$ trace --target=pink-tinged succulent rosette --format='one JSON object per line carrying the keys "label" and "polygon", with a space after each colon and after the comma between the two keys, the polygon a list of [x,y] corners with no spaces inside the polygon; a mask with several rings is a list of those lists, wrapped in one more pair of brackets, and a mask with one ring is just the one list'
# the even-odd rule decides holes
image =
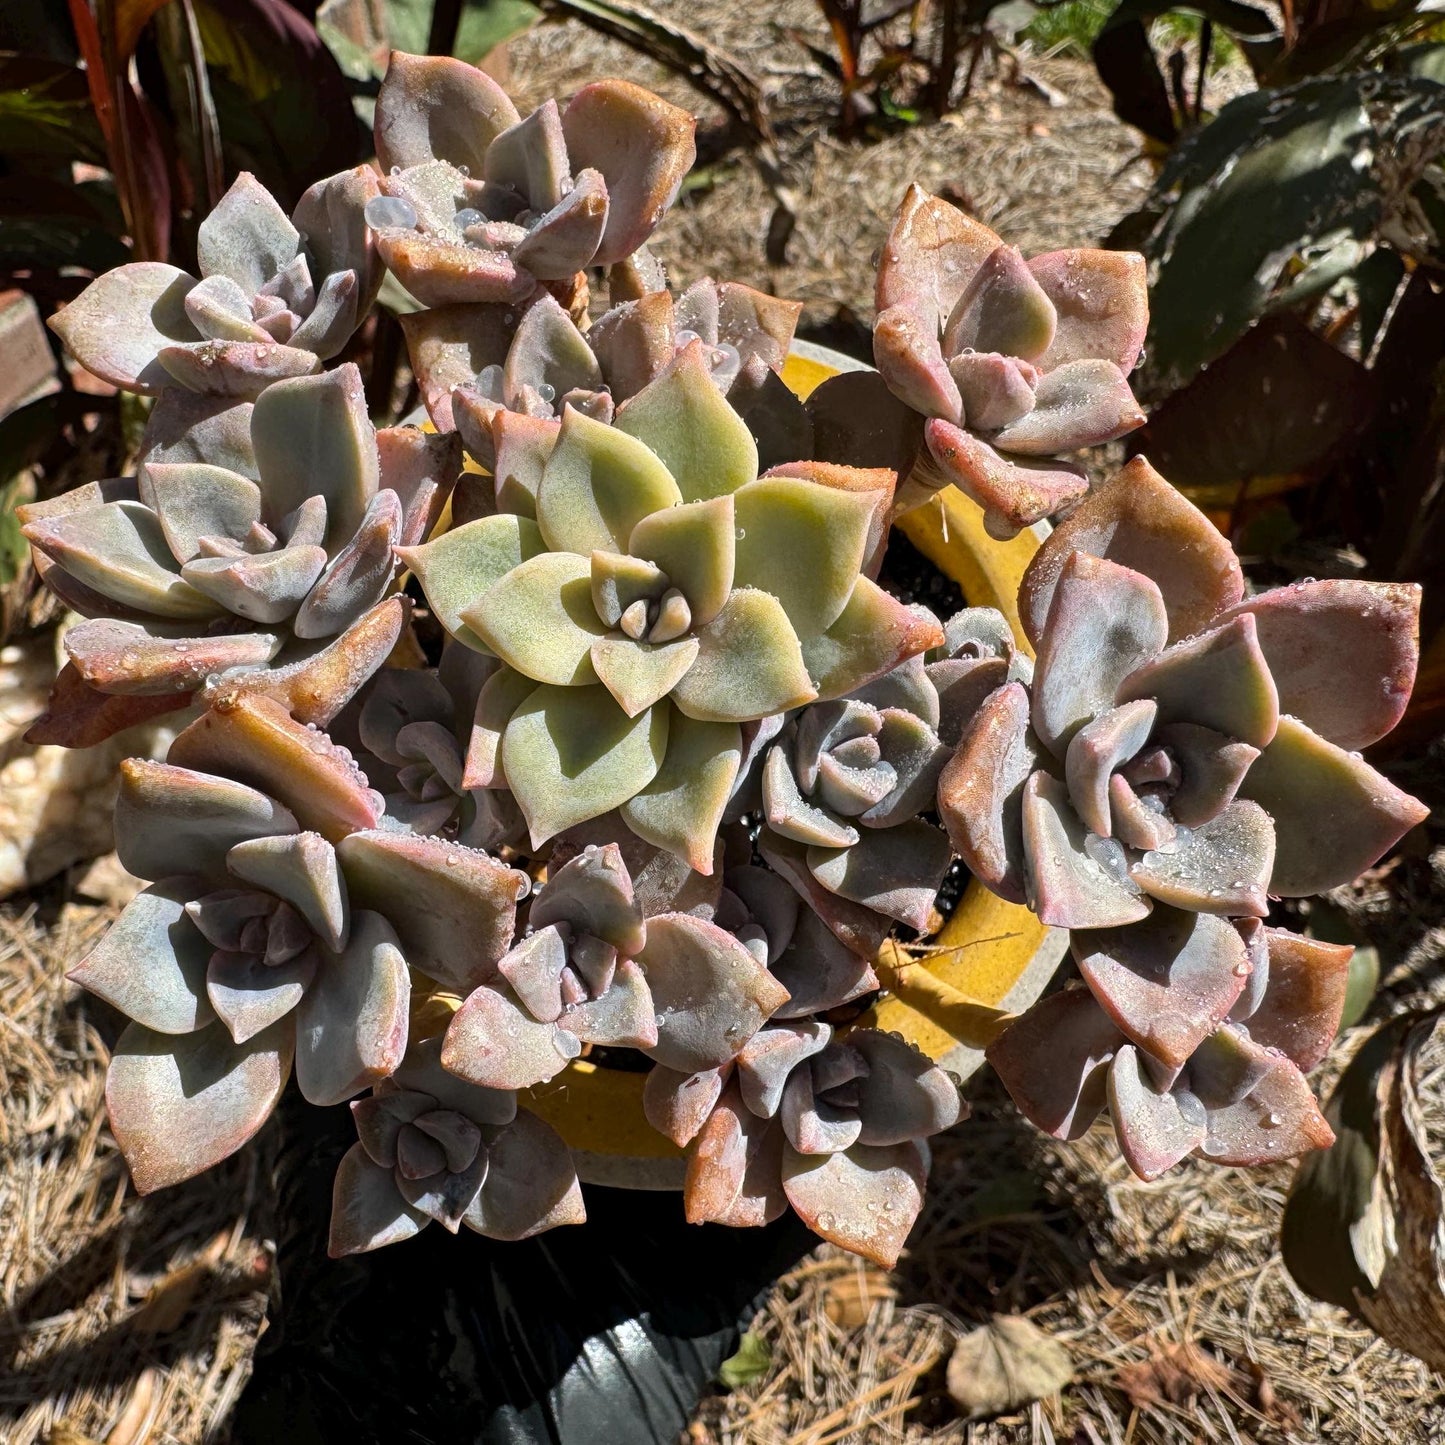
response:
{"label": "pink-tinged succulent rosette", "polygon": [[[985,885],[1071,933],[1071,949],[1089,993],[1044,1000],[1005,1033],[990,1053],[1024,1111],[1048,1129],[1072,1129],[1077,1106],[1063,1107],[1035,1071],[1098,1110],[1106,1064],[1114,1119],[1132,1164],[1152,1174],[1192,1149],[1237,1162],[1295,1152],[1329,1141],[1299,1070],[1319,1061],[1344,1003],[1338,951],[1261,925],[1273,899],[1303,897],[1350,882],[1426,816],[1426,808],[1373,769],[1357,751],[1387,734],[1405,710],[1417,665],[1419,588],[1354,581],[1309,581],[1247,597],[1233,551],[1202,515],[1139,459],[1094,493],[1046,540],[1023,579],[1019,609],[1038,656],[1033,683],[1009,682],[985,700],[939,780],[938,807],[957,851]],[[1057,1049],[1069,1048],[1071,1067],[1059,1072]],[[1294,1017],[1300,1037],[1280,1041]]]}

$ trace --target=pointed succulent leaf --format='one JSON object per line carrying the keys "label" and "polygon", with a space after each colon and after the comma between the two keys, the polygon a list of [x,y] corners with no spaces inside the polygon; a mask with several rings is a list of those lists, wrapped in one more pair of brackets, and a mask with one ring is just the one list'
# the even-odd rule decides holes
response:
{"label": "pointed succulent leaf", "polygon": [[478,692],[462,780],[464,788],[500,788],[506,784],[501,752],[501,743],[506,726],[512,715],[536,688],[531,679],[503,666],[491,675]]}
{"label": "pointed succulent leaf", "polygon": [[588,849],[556,868],[531,910],[530,921],[535,928],[565,922],[575,934],[589,934],[614,946],[622,956],[629,957],[639,952],[645,940],[644,922],[634,899],[632,881],[620,849],[613,843],[601,848]]}
{"label": "pointed succulent leaf", "polygon": [[546,463],[555,445],[561,424],[551,418],[533,417],[517,412],[498,410],[491,420],[495,505],[500,513],[512,513],[535,520],[537,495]]}
{"label": "pointed succulent leaf", "polygon": [[895,776],[893,786],[880,800],[858,815],[861,822],[870,827],[888,828],[933,808],[939,776],[951,753],[931,727],[913,714],[898,708],[887,708],[882,712],[883,725],[878,737],[883,764],[893,769]]}
{"label": "pointed succulent leaf", "polygon": [[745,1106],[734,1083],[722,1095],[697,1136],[695,1147],[690,1151],[684,1194],[686,1217],[692,1223],[712,1222],[740,1227],[758,1227],[785,1212],[788,1204],[781,1187],[782,1132],[774,1122],[758,1117]]}
{"label": "pointed succulent leaf", "polygon": [[942,633],[936,618],[925,607],[905,605],[866,576],[859,576],[842,611],[824,632],[800,639],[805,665],[822,698],[835,698],[855,692],[858,688],[889,672],[905,660],[939,644]]}
{"label": "pointed succulent leaf", "polygon": [[162,346],[199,341],[201,336],[187,315],[183,302],[197,282],[184,272],[161,262],[132,262],[100,275],[52,319],[52,328],[79,363],[99,378],[123,389],[155,396],[169,385],[169,375],[156,359]]}
{"label": "pointed succulent leaf", "polygon": [[167,756],[178,766],[216,774],[255,788],[289,808],[300,828],[315,831],[334,843],[353,829],[374,827],[380,815],[380,800],[371,790],[351,759],[321,734],[295,721],[275,702],[257,696],[214,707],[177,736]]}
{"label": "pointed succulent leaf", "polygon": [[310,186],[302,195],[292,214],[293,222],[306,237],[305,246],[324,274],[354,272],[359,279],[359,314],[366,312],[382,279],[364,214],[367,203],[381,192],[376,169],[365,164],[324,178]]}
{"label": "pointed succulent leaf", "polygon": [[599,550],[591,554],[591,593],[594,608],[599,619],[608,628],[618,628],[622,618],[636,602],[650,603],[660,599],[669,587],[669,580],[664,570],[644,558]]}
{"label": "pointed succulent leaf", "polygon": [[1149,851],[1130,869],[1130,878],[1152,897],[1171,906],[1236,917],[1265,917],[1269,910],[1268,890],[1275,858],[1275,826],[1267,813],[1255,803],[1236,799],[1214,817],[1168,845]]}
{"label": "pointed succulent leaf", "polygon": [[1194,722],[1238,739],[1254,747],[1264,748],[1273,736],[1279,715],[1278,695],[1258,642],[1254,617],[1247,614],[1173,645],[1142,664],[1119,684],[1118,697],[1121,703],[1148,696],[1158,702],[1160,723]]}
{"label": "pointed succulent leaf", "polygon": [[148,504],[155,509],[171,553],[178,563],[188,562],[199,554],[201,537],[219,537],[243,542],[262,515],[261,491],[254,482],[223,467],[198,463],[187,464],[150,462],[141,471],[141,482]]}
{"label": "pointed succulent leaf", "polygon": [[251,400],[276,381],[312,376],[322,372],[322,362],[312,351],[268,341],[209,340],[191,344],[161,346],[157,360],[172,380],[195,391]]}
{"label": "pointed succulent leaf", "polygon": [[756,354],[772,371],[780,371],[791,347],[803,303],[778,297],[735,282],[724,281],[716,287],[718,314],[718,340],[738,348],[745,362]]}
{"label": "pointed succulent leaf", "polygon": [[331,1259],[364,1252],[412,1237],[427,1223],[427,1215],[407,1203],[397,1190],[393,1170],[374,1163],[360,1143],[355,1145],[342,1157],[334,1183],[327,1250]]}
{"label": "pointed succulent leaf", "polygon": [[962,397],[943,355],[937,328],[921,317],[914,303],[904,303],[880,311],[873,329],[874,362],[891,393],[913,410],[927,417],[957,423],[962,417]]}
{"label": "pointed succulent leaf", "polygon": [[296,378],[271,384],[256,401],[252,416],[252,438],[259,466],[266,521],[274,527],[312,495],[324,494],[327,504],[326,546],[333,554],[354,535],[379,484],[379,465],[374,428],[368,416],[360,371],[350,362],[320,376]]}
{"label": "pointed succulent leaf", "polygon": [[1089,249],[1073,249],[1042,254],[1029,260],[1028,267],[1055,308],[1058,323],[1050,346],[1038,360],[1042,369],[1052,369],[1078,360],[1100,358],[1114,363],[1125,374],[1132,370],[1142,353],[1148,322],[1147,278],[1144,258],[1137,253]]}
{"label": "pointed succulent leaf", "polygon": [[446,986],[466,990],[493,974],[497,963],[507,950],[514,930],[516,904],[529,885],[525,874],[507,867],[479,851],[440,839],[379,830],[355,831],[341,841],[337,850],[353,909],[373,909],[392,922],[407,962]]}
{"label": "pointed succulent leaf", "polygon": [[620,807],[622,816],[630,829],[646,841],[686,859],[694,870],[703,874],[712,874],[714,842],[738,774],[741,756],[740,728],[734,723],[698,721],[674,709],[670,718],[666,753],[657,775]]}
{"label": "pointed succulent leaf", "polygon": [[1173,820],[1186,827],[1197,827],[1217,816],[1234,798],[1244,777],[1259,754],[1259,750],[1211,729],[1190,723],[1173,723],[1159,729],[1155,740],[1174,756],[1180,770],[1180,781],[1170,800],[1169,810]]}
{"label": "pointed succulent leaf", "polygon": [[560,1136],[552,1128],[527,1110],[519,1110],[514,1120],[488,1146],[489,1166],[486,1181],[463,1220],[468,1227],[489,1237],[504,1240],[519,1240],[558,1226],[585,1222],[585,1208],[572,1157]]}
{"label": "pointed succulent leaf", "polygon": [[281,635],[259,631],[202,637],[158,637],[156,627],[96,617],[71,627],[62,642],[73,666],[87,683],[103,692],[136,696],[190,693],[201,687],[208,677],[235,668],[257,668],[272,660],[281,649],[284,639]]}
{"label": "pointed succulent leaf", "polygon": [[1108,1087],[1109,1106],[1122,1153],[1133,1172],[1147,1182],[1157,1178],[1198,1147],[1204,1141],[1206,1126],[1202,1108],[1185,1109],[1173,1093],[1159,1088],[1142,1065],[1138,1050],[1130,1043],[1120,1047],[1109,1070]]}
{"label": "pointed succulent leaf", "polygon": [[719,614],[733,588],[735,569],[735,504],[730,494],[662,509],[636,523],[627,546],[633,557],[646,559],[656,565],[686,598],[694,627],[706,626]]}
{"label": "pointed succulent leaf", "polygon": [[661,704],[632,719],[627,716],[604,687],[564,688],[540,686],[513,712],[502,738],[507,782],[527,820],[534,847],[567,828],[620,806],[647,785],[659,773],[666,751],[670,710]]}
{"label": "pointed succulent leaf", "polygon": [[393,228],[376,233],[376,244],[383,260],[398,282],[423,306],[436,308],[493,303],[514,304],[524,299],[536,284],[531,275],[520,270],[508,254],[445,239],[439,239]]}
{"label": "pointed succulent leaf", "polygon": [[948,367],[960,391],[963,417],[972,430],[982,432],[998,431],[1025,416],[1034,409],[1037,374],[1027,362],[1020,362],[1011,355],[966,353],[952,356]]}
{"label": "pointed succulent leaf", "polygon": [[1243,573],[1229,543],[1204,516],[1140,457],[1098,488],[1044,541],[1025,573],[1020,592],[1020,611],[1029,640],[1036,646],[1044,632],[1056,588],[1068,558],[1078,552],[1102,558],[1155,579],[1163,597],[1171,642],[1190,636],[1210,624],[1218,613],[1237,604],[1243,593]]}
{"label": "pointed succulent leaf", "polygon": [[931,325],[940,331],[980,266],[1002,243],[997,235],[953,205],[911,183],[892,224],[878,264],[875,301],[878,312],[905,301],[912,301]]}
{"label": "pointed succulent leaf", "polygon": [[24,528],[24,536],[77,580],[107,598],[145,614],[181,620],[209,618],[221,614],[222,608],[183,579],[156,514],[138,502],[113,501],[30,522]]}
{"label": "pointed succulent leaf", "polygon": [[1049,456],[1111,441],[1141,426],[1146,418],[1122,372],[1111,361],[1083,360],[1067,363],[1041,375],[1035,394],[1035,406],[1025,415],[1003,428],[995,439],[1001,449],[1024,456]]}
{"label": "pointed succulent leaf", "polygon": [[1352,947],[1267,928],[1262,931],[1268,954],[1268,980],[1262,1000],[1245,1021],[1249,1035],[1258,1045],[1283,1052],[1301,1071],[1309,1071],[1323,1061],[1337,1033],[1346,998]]}
{"label": "pointed succulent leaf", "polygon": [[1070,948],[1088,986],[1115,1024],[1143,1049],[1177,1069],[1230,1011],[1242,990],[1249,971],[1248,955],[1236,929],[1224,919],[1157,906],[1149,918],[1129,927],[1073,932]]}
{"label": "pointed succulent leaf", "polygon": [[504,393],[509,406],[516,408],[525,388],[541,392],[542,387],[551,387],[550,395],[557,398],[574,389],[599,390],[603,385],[602,372],[589,344],[563,307],[551,296],[543,292],[523,314],[507,353],[503,376]]}
{"label": "pointed succulent leaf", "polygon": [[216,1015],[206,995],[205,978],[212,947],[186,915],[185,905],[196,893],[192,880],[174,879],[155,884],[137,894],[91,952],[67,975],[69,979],[116,1007],[129,1018],[161,1034],[186,1034],[207,1026]]}
{"label": "pointed succulent leaf", "polygon": [[887,830],[866,830],[855,845],[845,848],[808,848],[808,866],[816,879],[832,892],[921,931],[927,928],[934,899],[953,855],[944,832],[920,819],[911,819]]}
{"label": "pointed succulent leaf", "polygon": [[659,1035],[650,992],[643,973],[633,961],[624,958],[617,966],[615,976],[605,991],[568,1009],[561,1020],[561,1027],[585,1043],[609,1047],[649,1048],[655,1046]]}
{"label": "pointed succulent leaf", "polygon": [[240,1045],[293,1013],[314,980],[318,961],[314,951],[308,951],[276,964],[268,964],[262,956],[245,953],[215,952],[210,962],[206,975],[207,994],[213,1008],[236,1043]]}
{"label": "pointed succulent leaf", "polygon": [[199,557],[182,567],[182,577],[193,587],[213,599],[227,611],[265,625],[275,625],[291,618],[327,565],[327,553],[319,546],[290,546],[277,551],[255,555]]}
{"label": "pointed succulent leaf", "polygon": [[925,437],[929,453],[945,479],[982,507],[986,531],[998,540],[1006,540],[1088,492],[1087,476],[1074,464],[1044,459],[1024,459],[1022,465],[945,419],[934,418],[925,425]]}
{"label": "pointed succulent leaf", "polygon": [[1428,810],[1355,755],[1321,738],[1300,721],[1282,716],[1273,739],[1253,764],[1240,787],[1240,796],[1258,802],[1274,820],[1278,842],[1268,891],[1281,897],[1305,896],[1345,884],[1372,865],[1410,829],[1428,817]]}
{"label": "pointed succulent leaf", "polygon": [[562,1012],[561,979],[568,962],[568,947],[556,926],[540,926],[533,921],[533,931],[513,947],[498,963],[498,970],[534,1020],[545,1023],[555,1022]]}
{"label": "pointed succulent leaf", "polygon": [[224,276],[239,284],[248,300],[297,256],[301,243],[299,232],[268,191],[251,173],[243,170],[199,227],[196,236],[197,256],[203,277]]}
{"label": "pointed succulent leaf", "polygon": [[1021,1015],[990,1044],[985,1054],[1021,1112],[1039,1128],[1061,1141],[1081,1138],[1104,1105],[1108,1064],[1126,1040],[1087,988],[1070,988],[1046,996]]}
{"label": "pointed succulent leaf", "polygon": [[814,1086],[814,1071],[833,1058],[858,1058],[846,1045],[834,1045],[821,1056],[814,1067],[795,1070],[787,1079],[779,1111],[783,1132],[791,1148],[804,1155],[826,1155],[845,1150],[858,1141],[863,1126],[855,1110],[819,1095],[823,1085]]}
{"label": "pointed succulent leaf", "polygon": [[733,1058],[775,1009],[786,1001],[786,993],[739,941],[718,926],[684,914],[666,914],[649,920],[646,944],[637,956],[651,991],[658,1019],[659,1041],[644,1051],[658,1063],[688,1073],[715,1068]]}
{"label": "pointed succulent leaf", "polygon": [[561,197],[564,177],[568,174],[568,157],[557,104],[550,98],[527,117],[498,134],[488,147],[483,173],[487,181],[514,190],[526,199],[533,210],[542,211],[555,204]]}
{"label": "pointed succulent leaf", "polygon": [[953,1126],[968,1113],[956,1085],[947,1073],[913,1045],[877,1029],[858,1029],[849,1035],[848,1044],[862,1055],[869,1069],[859,1080],[858,1114],[863,1126],[859,1142],[865,1145],[886,1146],[927,1137]]}
{"label": "pointed succulent leaf", "polygon": [[402,545],[415,546],[427,540],[436,524],[463,464],[462,442],[458,436],[425,432],[414,426],[395,426],[376,431],[381,489],[395,493],[403,511],[399,539]]}
{"label": "pointed succulent leaf", "polygon": [[671,697],[681,711],[700,721],[743,722],[782,712],[812,700],[817,695],[805,667],[799,641],[781,602],[769,592],[739,585],[714,619],[696,633],[701,648],[697,660],[674,688]]}
{"label": "pointed succulent leaf", "polygon": [[657,644],[635,641],[629,637],[603,637],[591,642],[590,655],[593,671],[629,717],[634,717],[667,696],[697,658],[699,647],[697,639],[688,637]]}
{"label": "pointed succulent leaf", "polygon": [[684,501],[694,502],[733,493],[757,476],[757,448],[744,422],[728,404],[712,378],[701,340],[688,344],[665,371],[622,405],[617,415],[616,427],[644,443],[663,463],[675,480]]}
{"label": "pointed succulent leaf", "polygon": [[800,792],[797,777],[786,746],[778,745],[769,750],[761,772],[763,812],[769,829],[781,836],[811,847],[847,848],[858,842],[859,831],[826,810],[807,802]]}
{"label": "pointed succulent leaf", "polygon": [[727,1082],[731,1065],[695,1073],[685,1073],[656,1064],[648,1073],[643,1092],[643,1112],[650,1125],[683,1148],[695,1138],[713,1111]]}
{"label": "pointed succulent leaf", "polygon": [[254,481],[258,475],[250,438],[251,403],[223,397],[203,396],[169,387],[154,403],[141,442],[138,463],[174,464],[197,463],[221,467]]}
{"label": "pointed succulent leaf", "polygon": [[1157,694],[1152,690],[1122,691],[1120,685],[1139,677],[1165,644],[1167,619],[1159,588],[1149,577],[1084,553],[1075,553],[1065,562],[1054,593],[1047,627],[1040,641],[1033,693],[1032,721],[1039,738],[1061,759],[1074,733],[1119,703]]}
{"label": "pointed succulent leaf", "polygon": [[[1419,586],[1343,579],[1308,582],[1276,588],[1242,602],[1220,619],[1221,623],[1247,613],[1255,619],[1259,646],[1278,690],[1280,709],[1339,747],[1357,751],[1380,739],[1400,721],[1413,686],[1418,662]],[[1360,679],[1356,686],[1341,685],[1346,677]]]}
{"label": "pointed succulent leaf", "polygon": [[298,833],[297,817],[266,792],[226,777],[133,757],[120,764],[120,783],[115,808],[117,851],[123,866],[136,876],[156,880],[184,874],[220,881],[226,878],[225,858],[230,847],[247,840]]}
{"label": "pointed succulent leaf", "polygon": [[375,134],[377,157],[383,171],[419,165],[436,158],[483,175],[486,150],[493,140],[521,119],[503,90],[483,71],[447,56],[415,56],[393,51],[376,103]]}
{"label": "pointed succulent leaf", "polygon": [[380,600],[389,585],[396,568],[394,548],[401,539],[403,518],[400,500],[394,492],[382,491],[373,496],[354,535],[338,552],[298,609],[291,627],[297,637],[308,639],[334,636]]}
{"label": "pointed succulent leaf", "polygon": [[1101,714],[1077,732],[1068,745],[1065,761],[1065,770],[1070,800],[1074,808],[1089,829],[1102,837],[1110,836],[1109,780],[1120,765],[1137,754],[1151,736],[1158,708],[1151,700],[1141,699]]}
{"label": "pointed succulent leaf", "polygon": [[[429,1173],[412,1178],[406,1169],[398,1168],[395,1175],[395,1185],[400,1196],[412,1207],[453,1233],[457,1232],[467,1212],[474,1204],[490,1170],[489,1152],[481,1149],[460,1171],[450,1171],[442,1160],[440,1167]],[[426,1159],[418,1161],[415,1167],[420,1168],[437,1161],[443,1151],[418,1128],[404,1136],[412,1149],[426,1154]]]}
{"label": "pointed succulent leaf", "polygon": [[1036,772],[1025,783],[1022,800],[1022,827],[1027,885],[1032,907],[1042,921],[1051,926],[1074,929],[1103,928],[1134,923],[1150,914],[1151,903],[1128,878],[1124,850],[1114,845],[1118,857],[1088,848],[1089,834],[1069,804],[1066,786],[1042,771]]}
{"label": "pointed succulent leaf", "polygon": [[275,702],[302,724],[317,728],[326,727],[392,653],[411,616],[410,598],[394,595],[379,602],[323,647],[314,646],[289,663],[222,676],[205,687],[201,698],[209,707],[229,706],[246,696]]}
{"label": "pointed succulent leaf", "polygon": [[751,1112],[763,1118],[772,1118],[778,1113],[786,1083],[793,1070],[826,1047],[832,1037],[832,1029],[826,1022],[808,1021],[789,1025],[770,1025],[762,1029],[744,1046],[736,1061],[736,1075],[743,1101]]}
{"label": "pointed succulent leaf", "polygon": [[[473,383],[488,366],[502,366],[515,329],[517,308],[500,302],[450,305],[413,312],[398,318],[406,339],[409,358],[428,414],[440,431],[449,432],[456,428],[452,412],[452,395],[454,388]],[[482,455],[476,459],[485,465],[490,459]]]}
{"label": "pointed succulent leaf", "polygon": [[944,327],[943,349],[950,356],[968,352],[997,353],[1031,362],[1047,350],[1055,333],[1056,318],[1054,308],[1016,248],[1001,244],[982,261],[955,305]]}
{"label": "pointed succulent leaf", "polygon": [[298,1006],[296,1026],[296,1066],[299,1088],[310,1104],[327,1105],[339,1103],[394,1072],[406,1050],[410,993],[409,972],[393,929],[381,915],[360,908],[353,916],[349,938],[343,950],[322,956],[314,979]]}
{"label": "pointed succulent leaf", "polygon": [[544,544],[535,523],[518,516],[500,514],[466,523],[423,545],[398,549],[402,562],[415,573],[433,612],[450,635],[474,648],[485,648],[481,639],[461,617],[462,610],[479,602],[502,577],[544,550]]}
{"label": "pointed succulent leaf", "polygon": [[501,577],[480,600],[461,608],[461,621],[507,664],[537,681],[562,686],[578,686],[598,680],[590,656],[591,645],[606,632],[592,601],[590,560],[571,552],[545,552],[530,558]]}
{"label": "pointed succulent leaf", "polygon": [[586,168],[579,172],[571,189],[530,227],[513,252],[516,264],[540,279],[562,283],[593,262],[606,231],[610,215],[610,196],[605,179],[598,170]]}
{"label": "pointed succulent leaf", "polygon": [[[1206,1097],[1207,1131],[1199,1152],[1220,1165],[1252,1166],[1291,1158],[1312,1150],[1330,1147],[1336,1136],[1324,1118],[1301,1072],[1287,1056],[1271,1051],[1228,1027],[1217,1032],[1205,1047],[1236,1056],[1258,1080],[1239,1098],[1215,1106]],[[1198,1062],[1191,1065],[1191,1077],[1198,1072]]]}
{"label": "pointed succulent leaf", "polygon": [[762,475],[761,480],[784,477],[806,480],[840,492],[865,495],[872,507],[864,553],[863,571],[869,576],[876,576],[887,541],[889,522],[897,488],[898,473],[891,468],[865,467],[810,460],[790,460],[774,466]]}
{"label": "pointed succulent leaf", "polygon": [[524,1089],[555,1077],[581,1049],[577,1038],[553,1022],[538,1022],[508,988],[485,984],[472,992],[457,1011],[447,1029],[442,1054],[443,1065],[464,1080],[489,1089]]}
{"label": "pointed succulent leaf", "polygon": [[586,167],[602,173],[611,202],[605,231],[592,263],[604,267],[624,259],[646,241],[673,200],[696,156],[694,117],[643,88],[622,80],[609,79],[588,84],[573,97],[563,114],[562,125],[568,156],[578,173]]}
{"label": "pointed succulent leaf", "polygon": [[588,340],[601,364],[613,397],[620,405],[643,389],[672,363],[676,353],[673,297],[666,290],[660,290],[614,306],[600,317],[588,331]]}
{"label": "pointed succulent leaf", "polygon": [[810,1228],[831,1242],[891,1270],[921,1209],[927,1168],[920,1144],[910,1141],[883,1148],[857,1144],[843,1152],[820,1156],[805,1156],[789,1148],[784,1154],[783,1183],[790,1204]]}
{"label": "pointed succulent leaf", "polygon": [[766,589],[779,599],[798,636],[815,636],[835,623],[852,595],[862,565],[873,508],[869,494],[837,490],[795,477],[773,477],[750,482],[735,494],[737,536],[735,586]]}
{"label": "pointed succulent leaf", "polygon": [[816,913],[809,909],[800,911],[795,933],[777,961],[770,965],[773,975],[792,997],[774,1012],[774,1020],[797,1019],[840,1006],[876,989],[880,984],[869,961],[843,944]]}
{"label": "pointed succulent leaf", "polygon": [[289,1076],[293,1052],[291,1024],[285,1020],[238,1046],[219,1022],[184,1036],[158,1034],[134,1022],[125,1029],[115,1047],[106,1079],[106,1104],[111,1127],[138,1190],[145,1194],[195,1176],[235,1152],[255,1134],[273,1110]]}
{"label": "pointed succulent leaf", "polygon": [[350,1109],[361,1146],[372,1161],[390,1170],[396,1166],[399,1138],[404,1126],[436,1110],[436,1100],[423,1093],[399,1089],[376,1093],[351,1102]]}
{"label": "pointed succulent leaf", "polygon": [[554,449],[545,466],[537,500],[538,524],[549,548],[589,556],[594,549],[625,553],[633,528],[644,517],[683,499],[667,468],[645,445],[623,432],[568,408]]}
{"label": "pointed succulent leaf", "polygon": [[234,844],[225,857],[228,870],[237,877],[285,900],[295,908],[329,949],[338,951],[344,948],[349,931],[349,902],[334,847],[316,832],[305,832],[284,836],[260,838]]}

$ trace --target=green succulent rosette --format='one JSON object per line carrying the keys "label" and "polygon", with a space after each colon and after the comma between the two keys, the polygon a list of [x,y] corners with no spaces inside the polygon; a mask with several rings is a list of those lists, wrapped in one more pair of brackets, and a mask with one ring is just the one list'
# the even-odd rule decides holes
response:
{"label": "green succulent rosette", "polygon": [[618,410],[612,426],[569,407],[558,425],[530,432],[530,465],[509,456],[509,486],[497,488],[501,512],[470,521],[431,543],[401,550],[440,622],[455,639],[502,660],[478,701],[477,722],[495,741],[489,783],[510,788],[527,822],[534,849],[564,830],[617,808],[631,831],[710,874],[717,830],[734,788],[744,749],[743,726],[820,699],[839,697],[943,640],[933,616],[895,600],[866,575],[883,537],[896,479],[891,472],[799,463],[758,474],[755,440],[713,382],[699,341]]}

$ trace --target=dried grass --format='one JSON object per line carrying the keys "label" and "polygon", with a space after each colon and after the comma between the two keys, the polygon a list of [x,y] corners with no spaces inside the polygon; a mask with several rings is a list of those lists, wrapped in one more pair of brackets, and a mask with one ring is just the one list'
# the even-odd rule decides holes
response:
{"label": "dried grass", "polygon": [[263,1323],[271,1264],[269,1207],[262,1191],[270,1156],[264,1139],[202,1179],[142,1200],[136,1196],[103,1118],[104,1070],[118,1026],[117,1016],[64,980],[62,971],[91,946],[117,911],[113,905],[65,900],[56,888],[41,901],[0,912],[0,1366],[0,1439],[5,1445],[167,1442],[220,1441]]}

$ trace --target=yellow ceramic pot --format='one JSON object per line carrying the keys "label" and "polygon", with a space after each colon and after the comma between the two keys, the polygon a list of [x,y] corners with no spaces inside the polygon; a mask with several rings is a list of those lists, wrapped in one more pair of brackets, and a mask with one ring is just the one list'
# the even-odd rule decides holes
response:
{"label": "yellow ceramic pot", "polygon": [[[1008,1015],[1026,1008],[1039,994],[1061,959],[1067,937],[1044,926],[1026,908],[1003,901],[971,879],[959,904],[939,935],[925,949],[886,944],[876,964],[885,991],[857,1023],[900,1033],[962,1079],[982,1063],[982,1051]],[[682,1152],[648,1125],[641,1110],[645,1073],[602,1068],[579,1059],[550,1081],[529,1091],[526,1105],[553,1125],[572,1149],[581,1179],[592,1183],[644,1189],[680,1189],[686,1165]],[[1021,647],[1027,648],[1016,609],[1019,582],[1044,533],[1042,528],[1024,532],[1008,543],[987,536],[978,506],[950,487],[896,523],[916,547],[959,585],[969,605],[994,606],[1010,620]],[[859,362],[830,350],[798,341],[785,366],[782,377],[801,398],[840,371],[863,369]]]}

